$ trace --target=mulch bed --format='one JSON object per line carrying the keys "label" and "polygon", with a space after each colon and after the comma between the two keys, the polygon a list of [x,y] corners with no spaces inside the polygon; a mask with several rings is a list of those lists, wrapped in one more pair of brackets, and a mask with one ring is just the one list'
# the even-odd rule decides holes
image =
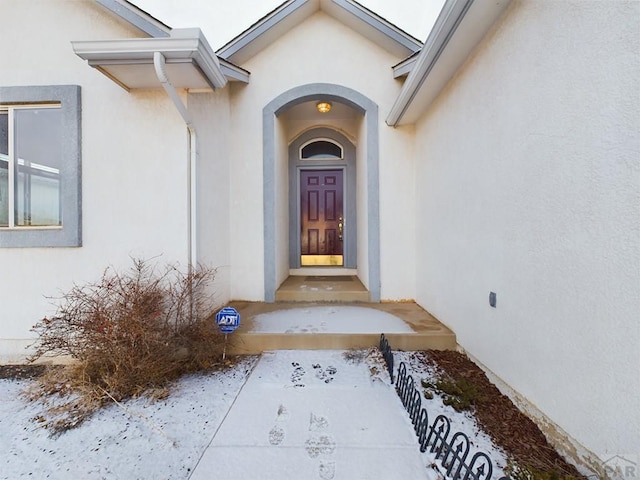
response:
{"label": "mulch bed", "polygon": [[45,373],[45,372],[49,366],[45,365],[0,365],[0,379],[12,379],[19,380],[32,379],[40,376]]}
{"label": "mulch bed", "polygon": [[452,378],[462,377],[477,387],[480,393],[474,405],[476,419],[482,428],[518,465],[532,467],[537,470],[556,474],[563,477],[587,478],[578,472],[574,466],[567,463],[548,442],[536,424],[516,407],[507,396],[503,395],[488,379],[483,371],[465,355],[454,351],[432,351],[427,352],[426,360]]}

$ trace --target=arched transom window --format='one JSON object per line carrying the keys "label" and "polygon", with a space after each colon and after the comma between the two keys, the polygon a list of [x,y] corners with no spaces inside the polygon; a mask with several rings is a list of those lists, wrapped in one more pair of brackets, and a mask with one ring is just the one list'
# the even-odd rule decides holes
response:
{"label": "arched transom window", "polygon": [[318,159],[343,159],[343,149],[340,144],[330,139],[326,139],[314,139],[302,145],[300,149],[300,158],[303,160]]}

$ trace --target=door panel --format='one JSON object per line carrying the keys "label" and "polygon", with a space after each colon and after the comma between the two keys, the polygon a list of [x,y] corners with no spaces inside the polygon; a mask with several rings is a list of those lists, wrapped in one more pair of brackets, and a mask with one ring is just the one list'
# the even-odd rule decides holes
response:
{"label": "door panel", "polygon": [[[301,247],[301,256],[313,255],[334,256],[343,256],[343,170],[337,169],[335,170],[302,170],[300,174]],[[332,258],[326,261],[335,265],[337,261],[342,265],[342,258]],[[315,259],[312,264],[317,264],[322,259]]]}

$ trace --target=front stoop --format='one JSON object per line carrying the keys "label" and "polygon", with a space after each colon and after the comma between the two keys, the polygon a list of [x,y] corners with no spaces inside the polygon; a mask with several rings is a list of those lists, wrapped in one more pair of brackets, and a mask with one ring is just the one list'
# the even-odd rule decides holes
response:
{"label": "front stoop", "polygon": [[448,328],[414,302],[370,303],[357,305],[366,308],[376,309],[393,315],[401,319],[413,330],[413,333],[387,333],[387,332],[378,333],[253,333],[254,319],[257,315],[294,308],[309,308],[314,306],[336,305],[336,302],[296,302],[296,303],[231,302],[230,305],[238,310],[241,316],[241,327],[229,337],[229,354],[257,354],[268,350],[349,350],[349,349],[364,349],[379,345],[380,333],[384,333],[394,349],[410,351],[436,349],[436,350],[456,350],[457,341],[454,333]]}
{"label": "front stoop", "polygon": [[275,299],[277,302],[369,302],[370,298],[369,293],[357,276],[314,276],[289,276],[276,291]]}

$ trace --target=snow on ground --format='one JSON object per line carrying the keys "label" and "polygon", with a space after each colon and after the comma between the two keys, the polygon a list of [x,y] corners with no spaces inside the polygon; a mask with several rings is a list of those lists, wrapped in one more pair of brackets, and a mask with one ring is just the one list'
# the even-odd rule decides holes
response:
{"label": "snow on ground", "polygon": [[[491,438],[483,431],[479,427],[471,412],[457,412],[450,406],[444,405],[441,396],[435,392],[434,399],[427,399],[422,396],[422,406],[428,413],[430,425],[432,424],[437,416],[443,414],[449,418],[451,426],[449,438],[459,431],[464,433],[470,438],[470,449],[467,459],[470,460],[476,452],[484,452],[491,458],[493,465],[493,471],[492,478],[500,478],[505,475],[503,469],[506,465],[507,460],[503,451],[495,445]],[[422,393],[421,383],[423,379],[433,383],[437,382],[437,375],[433,368],[425,364],[422,352],[402,352],[394,351],[395,373],[400,363],[404,362],[407,368],[407,373],[413,377],[416,386]],[[427,453],[424,458],[432,459],[431,455]],[[437,462],[438,470],[443,471],[442,467]]]}
{"label": "snow on ground", "polygon": [[264,354],[196,470],[191,480],[208,480],[212,471],[226,480],[260,479],[264,480],[299,479],[312,480],[425,479],[429,478],[421,458],[412,426],[394,389],[389,385],[378,351],[352,353],[341,351],[277,351]]}
{"label": "snow on ground", "polygon": [[0,480],[11,480],[23,478],[71,480],[116,479],[187,479],[222,421],[256,361],[256,357],[249,357],[225,372],[186,376],[180,380],[167,399],[152,402],[148,399],[141,398],[126,402],[123,408],[112,405],[97,413],[94,417],[75,429],[54,438],[31,419],[42,411],[37,404],[26,401],[19,395],[29,382],[21,381],[0,380]]}
{"label": "snow on ground", "polygon": [[[250,357],[226,371],[185,377],[178,382],[168,398],[154,402],[141,398],[126,402],[122,407],[111,405],[77,428],[54,438],[32,420],[40,411],[37,404],[28,402],[19,395],[28,383],[0,379],[0,480],[25,478],[48,479],[224,479],[297,480],[301,479],[350,480],[377,478],[385,480],[434,480],[442,477],[431,467],[435,459],[431,453],[421,454],[410,420],[387,374],[380,354],[376,349],[367,351],[287,351],[265,352],[260,358]],[[482,451],[504,466],[504,456],[478,428],[472,416],[455,412],[437,397],[432,400],[422,400],[432,422],[439,413],[445,413],[452,421],[452,433],[461,430],[472,440],[472,452]],[[417,385],[422,378],[432,378],[433,373],[420,360],[420,354],[394,351],[396,366],[404,360]],[[492,478],[499,478],[503,471],[496,469]]]}
{"label": "snow on ground", "polygon": [[283,310],[257,315],[254,320],[254,327],[252,332],[259,333],[377,333],[383,332],[388,333],[413,333],[413,331],[404,321],[392,314],[371,308],[350,306],[339,306],[321,306]]}

